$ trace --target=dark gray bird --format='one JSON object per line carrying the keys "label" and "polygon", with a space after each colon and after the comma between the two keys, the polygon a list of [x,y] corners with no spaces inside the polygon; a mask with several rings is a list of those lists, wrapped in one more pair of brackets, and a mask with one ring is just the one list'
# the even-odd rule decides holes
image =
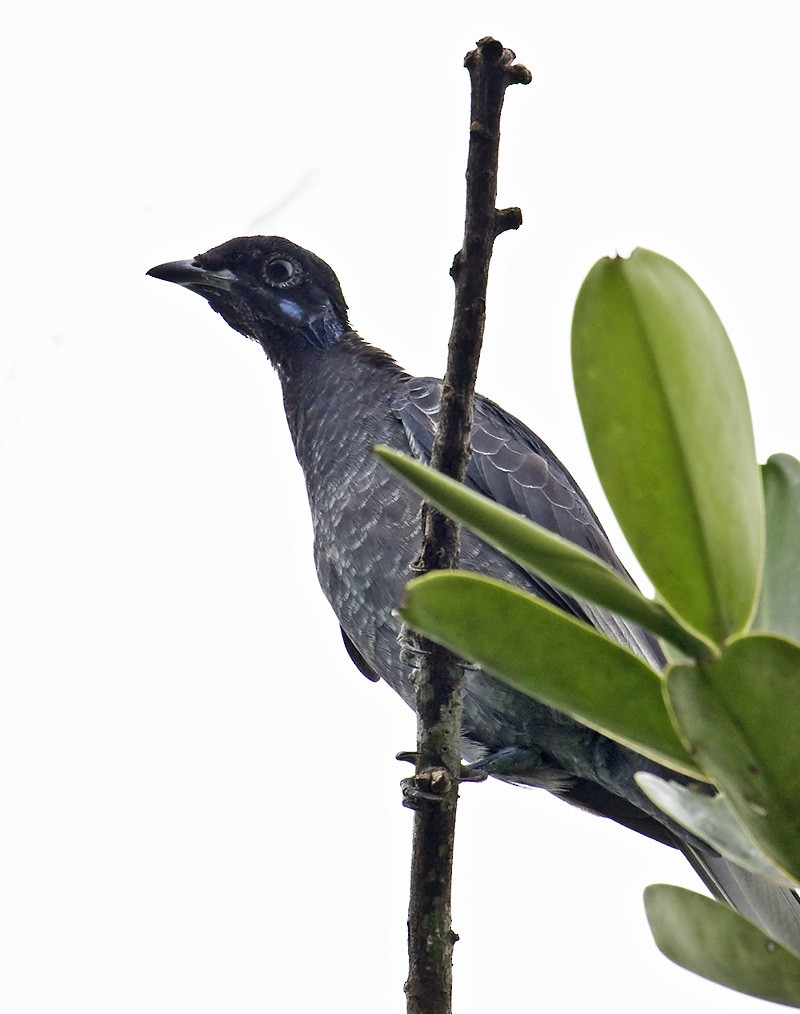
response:
{"label": "dark gray bird", "polygon": [[[319,581],[339,620],[346,649],[359,670],[371,679],[385,679],[411,707],[414,695],[409,662],[398,641],[400,626],[392,611],[400,602],[420,540],[420,499],[378,464],[371,449],[380,443],[429,461],[442,382],[408,375],[386,353],[364,342],[350,327],[346,305],[336,275],[322,259],[281,237],[236,238],[193,259],[155,266],[147,273],[198,292],[238,332],[260,343],[280,377],[289,428],[305,478],[313,522],[315,562]],[[470,764],[506,781],[545,788],[564,799],[682,851],[712,891],[779,940],[800,953],[800,906],[795,895],[735,866],[670,821],[641,792],[633,779],[638,770],[686,780],[476,669],[468,671],[463,722],[463,755]],[[466,480],[472,487],[581,546],[629,577],[579,486],[547,446],[523,424],[487,398],[475,396],[473,452]],[[520,586],[617,639],[659,669],[665,660],[655,638],[626,621],[550,587],[465,531],[462,537],[462,567]]]}

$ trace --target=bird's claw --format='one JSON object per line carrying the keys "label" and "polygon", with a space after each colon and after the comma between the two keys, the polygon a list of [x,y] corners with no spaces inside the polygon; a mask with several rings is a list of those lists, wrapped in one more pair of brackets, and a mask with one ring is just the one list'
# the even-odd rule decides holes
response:
{"label": "bird's claw", "polygon": [[[401,785],[404,806],[416,810],[435,803],[439,803],[452,785],[452,777],[447,769],[436,767],[402,780]],[[475,766],[462,764],[459,770],[457,782],[482,782],[488,778],[488,773]],[[401,751],[395,757],[400,761],[416,764],[418,756],[417,751]]]}
{"label": "bird's claw", "polygon": [[428,656],[429,652],[411,643],[404,638],[401,642],[400,657],[403,664],[413,671],[420,669],[420,660]]}
{"label": "bird's claw", "polygon": [[442,803],[443,793],[424,788],[420,785],[417,775],[401,780],[402,800],[403,806],[415,811],[427,809]]}
{"label": "bird's claw", "polygon": [[[412,675],[418,672],[421,667],[421,660],[429,656],[431,651],[419,646],[411,640],[404,629],[398,640],[400,647],[400,657],[403,664],[411,671]],[[455,664],[465,673],[479,671],[481,666],[462,659],[458,659],[454,656]]]}

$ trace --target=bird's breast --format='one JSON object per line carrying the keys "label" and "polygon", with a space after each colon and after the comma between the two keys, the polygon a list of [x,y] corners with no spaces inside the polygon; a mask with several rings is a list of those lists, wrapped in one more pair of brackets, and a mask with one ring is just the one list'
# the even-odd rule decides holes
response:
{"label": "bird's breast", "polygon": [[421,532],[420,501],[380,465],[371,450],[375,442],[386,442],[386,433],[378,440],[368,440],[357,453],[351,442],[327,477],[308,486],[315,538],[314,554],[319,581],[341,624],[362,653],[384,678],[410,702],[412,693],[408,673],[401,667],[397,642],[400,625],[393,612],[402,602],[405,584],[410,578],[410,566],[419,547]]}
{"label": "bird's breast", "polygon": [[314,531],[314,555],[319,582],[343,629],[371,666],[411,704],[413,696],[410,677],[401,660],[397,640],[401,625],[392,612],[401,604],[411,562],[421,545],[420,499],[378,462],[372,451],[376,444],[386,444],[407,453],[409,448],[402,424],[392,410],[393,392],[389,381],[367,370],[354,375],[352,361],[347,372],[330,369],[305,378],[303,389],[288,394],[287,413],[297,455],[304,472]]}

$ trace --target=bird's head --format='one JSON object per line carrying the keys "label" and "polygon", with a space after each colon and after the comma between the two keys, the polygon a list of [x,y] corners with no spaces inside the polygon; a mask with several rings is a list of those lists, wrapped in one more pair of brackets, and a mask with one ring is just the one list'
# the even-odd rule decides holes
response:
{"label": "bird's head", "polygon": [[329,265],[312,253],[281,237],[244,237],[231,240],[189,260],[165,263],[152,268],[147,273],[154,277],[179,284],[203,296],[231,327],[260,343],[277,365],[307,348],[323,349],[336,343],[349,329],[347,309],[337,277]]}

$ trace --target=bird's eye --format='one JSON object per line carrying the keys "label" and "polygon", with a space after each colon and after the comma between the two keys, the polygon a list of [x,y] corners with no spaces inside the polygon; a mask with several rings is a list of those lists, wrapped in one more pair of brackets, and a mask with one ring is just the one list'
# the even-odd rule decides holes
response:
{"label": "bird's eye", "polygon": [[293,280],[297,280],[295,277],[298,272],[297,265],[292,261],[284,258],[272,259],[264,265],[264,274],[267,282],[275,286],[282,287],[290,284]]}

